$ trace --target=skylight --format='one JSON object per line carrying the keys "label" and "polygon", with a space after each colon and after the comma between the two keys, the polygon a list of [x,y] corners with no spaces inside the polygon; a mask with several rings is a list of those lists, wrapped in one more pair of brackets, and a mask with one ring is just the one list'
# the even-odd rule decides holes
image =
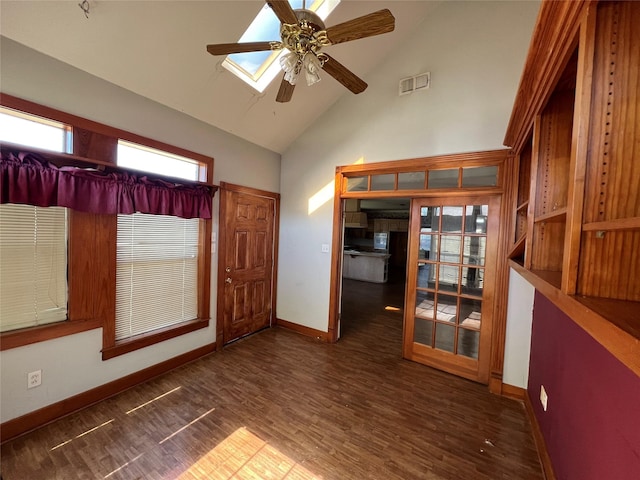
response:
{"label": "skylight", "polygon": [[[223,66],[258,91],[263,92],[266,88],[280,72],[279,57],[288,51],[284,49],[277,51],[268,51],[241,53],[228,55],[222,63]],[[259,13],[239,40],[239,42],[274,41],[280,41],[280,22],[269,6],[265,4]],[[306,0],[304,7],[316,13],[324,21],[340,2],[340,0]],[[303,0],[288,0],[294,10],[303,8]]]}

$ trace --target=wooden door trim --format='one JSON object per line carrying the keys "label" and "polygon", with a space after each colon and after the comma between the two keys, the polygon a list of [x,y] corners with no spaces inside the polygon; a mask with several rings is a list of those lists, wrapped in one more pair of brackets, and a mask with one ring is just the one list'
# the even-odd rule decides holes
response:
{"label": "wooden door trim", "polygon": [[221,252],[226,251],[226,239],[224,233],[222,222],[226,214],[226,203],[225,192],[232,192],[274,199],[273,250],[272,287],[271,312],[270,325],[273,326],[277,324],[276,312],[279,238],[280,194],[276,192],[272,192],[268,191],[220,181],[220,197],[219,216],[220,222],[218,226],[218,253],[216,315],[216,346],[219,351],[224,345],[224,326],[222,313],[224,310],[224,289],[225,277],[224,262],[220,261]]}
{"label": "wooden door trim", "polygon": [[[337,166],[334,179],[334,200],[332,230],[331,278],[328,320],[328,341],[337,342],[340,308],[340,280],[342,257],[342,231],[343,227],[342,210],[343,200],[348,197],[371,198],[400,196],[412,198],[455,196],[499,196],[501,205],[498,241],[496,273],[495,285],[504,286],[508,280],[507,258],[503,254],[509,246],[502,246],[509,238],[509,222],[503,221],[504,206],[509,201],[509,185],[513,180],[507,165],[513,161],[509,150],[471,152],[463,154],[442,155],[408,160],[399,160],[355,165]],[[478,189],[435,190],[380,192],[355,192],[343,193],[343,187],[347,173],[375,174],[407,171],[417,167],[424,168],[454,164],[461,166],[477,166],[485,164],[496,164],[500,166],[498,186]],[[494,312],[493,329],[491,336],[491,355],[493,359],[491,363],[489,384],[491,391],[497,391],[492,387],[493,379],[501,381],[504,362],[504,347],[506,331],[506,309],[498,305]]]}

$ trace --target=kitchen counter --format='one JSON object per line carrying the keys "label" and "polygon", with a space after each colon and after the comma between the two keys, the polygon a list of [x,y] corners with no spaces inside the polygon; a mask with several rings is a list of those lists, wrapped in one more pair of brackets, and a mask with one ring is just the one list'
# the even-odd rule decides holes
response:
{"label": "kitchen counter", "polygon": [[388,259],[391,254],[376,252],[365,252],[354,250],[343,250],[343,268],[342,277],[347,278],[378,283],[383,283],[387,281]]}

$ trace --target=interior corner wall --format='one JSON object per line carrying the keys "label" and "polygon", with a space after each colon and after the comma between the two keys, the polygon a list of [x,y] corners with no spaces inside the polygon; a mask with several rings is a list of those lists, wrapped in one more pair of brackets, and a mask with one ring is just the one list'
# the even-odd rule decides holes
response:
{"label": "interior corner wall", "polygon": [[[360,162],[368,163],[501,148],[540,2],[455,1],[442,3],[431,11],[417,30],[374,71],[362,76],[370,87],[358,96],[347,92],[283,154],[281,174],[281,219],[277,314],[279,318],[326,332],[328,328],[330,269],[331,255],[321,251],[321,244],[332,244],[333,186],[335,167]],[[397,95],[399,79],[431,71],[432,88],[402,96]],[[361,48],[366,48],[366,40],[359,40]]]}
{"label": "interior corner wall", "polygon": [[525,389],[527,388],[533,311],[533,304],[535,288],[514,270],[510,268],[509,282],[504,361],[503,383]]}
{"label": "interior corner wall", "polygon": [[[558,480],[598,480],[605,479],[628,480],[640,478],[640,386],[640,378],[622,363],[541,293],[535,293],[528,393]],[[541,386],[545,387],[548,397],[547,412],[543,411],[539,398]]]}
{"label": "interior corner wall", "polygon": [[[275,192],[280,190],[280,155],[248,142],[51,58],[4,37],[0,37],[0,85],[2,92],[134,133],[214,157],[214,182],[224,181]],[[211,324],[207,330],[194,332],[105,361],[101,360],[102,330],[98,329],[0,352],[1,406],[0,421],[4,422],[211,343],[215,342],[217,249],[212,244]],[[30,390],[26,389],[26,373],[42,368],[42,386]],[[214,218],[214,232],[218,231],[217,218]],[[214,212],[218,211],[216,194]]]}

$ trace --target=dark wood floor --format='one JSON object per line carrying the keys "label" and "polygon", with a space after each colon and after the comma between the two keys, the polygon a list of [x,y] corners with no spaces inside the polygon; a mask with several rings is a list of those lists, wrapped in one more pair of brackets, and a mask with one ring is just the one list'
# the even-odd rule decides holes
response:
{"label": "dark wood floor", "polygon": [[279,328],[267,330],[232,344],[223,350],[1,446],[3,480],[52,479],[222,479],[239,478],[334,479],[418,479],[441,480],[543,479],[524,407],[517,402],[491,395],[484,386],[401,359],[402,311],[385,310],[386,306],[402,308],[402,290],[393,285],[379,285],[347,280],[344,285],[343,339],[331,346]]}

